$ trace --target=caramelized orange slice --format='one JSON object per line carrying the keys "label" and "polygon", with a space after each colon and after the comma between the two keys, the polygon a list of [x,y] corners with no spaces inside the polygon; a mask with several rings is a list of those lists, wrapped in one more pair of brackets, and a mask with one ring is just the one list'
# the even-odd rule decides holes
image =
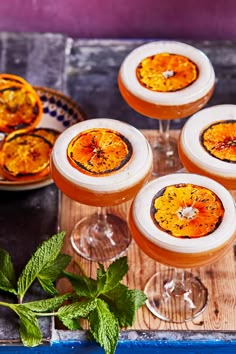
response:
{"label": "caramelized orange slice", "polygon": [[172,185],[165,188],[154,197],[151,209],[151,214],[156,225],[162,230],[175,237],[192,238],[200,237],[208,235],[214,231],[220,224],[224,214],[224,209],[222,203],[215,193],[205,187],[189,184],[181,184],[177,185]]}
{"label": "caramelized orange slice", "polygon": [[114,173],[124,167],[129,161],[132,155],[132,147],[129,141],[122,135],[116,131],[104,128],[97,128],[95,129],[91,129],[84,131],[75,137],[69,144],[67,152],[68,158],[71,164],[81,172],[89,175],[100,176]]}
{"label": "caramelized orange slice", "polygon": [[160,92],[168,92],[177,91],[185,88],[191,84],[197,79],[198,75],[198,69],[196,64],[186,57],[181,55],[168,53],[161,53],[148,57],[141,61],[136,70],[137,78],[141,85],[153,91]]}
{"label": "caramelized orange slice", "polygon": [[1,149],[0,154],[0,160],[1,172],[3,176],[7,179],[12,180],[31,180],[41,178],[49,173],[49,161],[52,148],[52,144],[47,140],[40,136],[39,136],[25,132],[15,133],[10,134],[4,142]]}
{"label": "caramelized orange slice", "polygon": [[60,132],[54,129],[50,128],[35,128],[32,133],[43,137],[47,140],[52,144],[54,144],[56,140],[60,133]]}
{"label": "caramelized orange slice", "polygon": [[17,130],[22,129],[32,129],[38,124],[42,117],[43,111],[41,100],[36,92],[30,84],[20,77],[14,75],[8,74],[1,74],[0,77],[0,131],[6,133],[10,133]]}
{"label": "caramelized orange slice", "polygon": [[14,87],[14,84],[29,85],[30,85],[26,80],[19,76],[13,74],[3,73],[1,74],[0,75],[0,87],[4,87],[2,86],[8,87],[13,85]]}
{"label": "caramelized orange slice", "polygon": [[236,163],[236,120],[227,120],[223,121],[217,122],[211,125],[202,132],[200,139],[202,144],[205,149],[209,154],[218,159],[224,161],[229,162]]}

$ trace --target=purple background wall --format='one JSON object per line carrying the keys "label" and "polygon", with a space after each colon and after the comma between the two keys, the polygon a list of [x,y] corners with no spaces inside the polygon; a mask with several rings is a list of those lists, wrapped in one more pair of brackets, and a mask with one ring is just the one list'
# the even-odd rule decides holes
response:
{"label": "purple background wall", "polygon": [[236,0],[230,0],[0,0],[0,31],[12,31],[55,32],[67,34],[73,37],[90,38],[163,38],[210,39],[236,39]]}

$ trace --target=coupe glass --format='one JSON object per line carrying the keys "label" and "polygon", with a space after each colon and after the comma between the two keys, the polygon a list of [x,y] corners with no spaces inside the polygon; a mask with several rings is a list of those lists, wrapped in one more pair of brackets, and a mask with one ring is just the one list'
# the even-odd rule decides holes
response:
{"label": "coupe glass", "polygon": [[152,147],[153,149],[154,160],[153,175],[158,176],[168,173],[175,172],[181,168],[181,164],[178,155],[177,144],[177,140],[170,136],[170,122],[174,119],[186,118],[202,108],[208,101],[213,93],[215,81],[215,74],[211,63],[204,53],[200,50],[187,44],[174,41],[167,40],[147,43],[133,50],[124,60],[119,71],[118,80],[119,89],[125,101],[136,111],[145,116],[159,120],[159,131],[155,142]]}
{"label": "coupe glass", "polygon": [[54,146],[51,157],[51,170],[53,179],[60,190],[72,199],[86,205],[98,207],[98,212],[78,221],[71,234],[71,243],[76,252],[88,260],[97,261],[102,261],[114,259],[123,254],[127,249],[131,241],[131,235],[128,228],[127,221],[112,213],[107,213],[106,207],[110,207],[120,204],[133,198],[141,187],[151,177],[152,163],[152,152],[148,142],[141,132],[132,126],[120,121],[107,118],[95,118],[78,123],[67,129],[60,135]]}
{"label": "coupe glass", "polygon": [[146,284],[145,291],[147,298],[147,306],[154,315],[163,320],[179,323],[191,320],[200,314],[205,309],[208,298],[208,291],[199,278],[195,278],[187,269],[202,266],[214,262],[225,254],[234,242],[236,234],[236,209],[234,201],[228,190],[217,182],[205,176],[185,173],[176,173],[157,178],[145,185],[136,196],[131,206],[129,218],[130,229],[134,239],[138,245],[145,253],[156,261],[171,267],[165,271],[154,274]]}
{"label": "coupe glass", "polygon": [[190,117],[184,126],[181,133],[179,143],[179,155],[183,165],[188,172],[197,173],[204,175],[216,180],[230,190],[236,190],[236,105],[225,104],[210,107],[204,109]]}

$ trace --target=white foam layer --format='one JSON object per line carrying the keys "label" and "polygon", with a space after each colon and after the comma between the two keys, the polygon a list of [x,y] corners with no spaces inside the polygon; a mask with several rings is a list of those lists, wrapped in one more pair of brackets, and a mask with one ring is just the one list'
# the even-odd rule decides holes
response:
{"label": "white foam layer", "polygon": [[216,175],[219,176],[232,178],[236,178],[236,164],[220,160],[210,155],[203,147],[199,139],[201,134],[208,126],[212,124],[220,121],[231,120],[236,120],[236,105],[219,105],[206,108],[198,112],[191,117],[187,121],[182,129],[180,140],[182,149],[184,153],[192,162],[200,167],[205,170],[211,172]]}
{"label": "white foam layer", "polygon": [[[126,57],[121,66],[120,75],[122,81],[127,90],[137,97],[143,100],[154,104],[173,105],[181,105],[196,101],[207,94],[211,89],[215,82],[215,76],[213,68],[207,56],[201,51],[187,44],[174,41],[158,41],[145,44],[135,49]],[[142,86],[139,82],[136,76],[136,69],[142,60],[157,53],[170,53],[182,55],[193,61],[197,66],[199,70],[199,75],[197,79],[194,83],[183,89],[175,92],[170,92],[162,93],[152,91]]]}
{"label": "white foam layer", "polygon": [[[56,168],[65,178],[77,185],[90,190],[100,192],[114,192],[129,188],[139,182],[150,170],[152,166],[152,152],[149,144],[143,134],[139,130],[128,124],[120,121],[107,118],[94,118],[76,124],[65,130],[57,139],[52,152],[52,158]],[[131,144],[133,149],[133,156],[127,165],[118,172],[108,176],[93,177],[82,173],[70,164],[67,157],[67,149],[68,145],[73,138],[80,133],[91,128],[106,128],[114,130],[125,136]]]}
{"label": "white foam layer", "polygon": [[[177,173],[158,178],[150,182],[142,188],[135,198],[132,211],[135,222],[138,228],[142,234],[146,235],[146,238],[155,244],[165,249],[177,252],[186,253],[196,253],[209,251],[220,246],[229,240],[236,231],[236,209],[234,201],[230,193],[220,184],[209,178],[195,174],[181,173]],[[205,187],[213,191],[220,199],[224,207],[225,211],[223,219],[220,225],[214,232],[207,236],[193,239],[183,239],[174,237],[158,229],[151,218],[150,211],[152,200],[153,198],[162,188],[179,183],[189,183]]]}

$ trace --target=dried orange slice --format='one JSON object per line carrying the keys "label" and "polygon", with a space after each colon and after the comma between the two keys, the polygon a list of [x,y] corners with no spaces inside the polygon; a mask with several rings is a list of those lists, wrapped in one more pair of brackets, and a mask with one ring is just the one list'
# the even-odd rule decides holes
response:
{"label": "dried orange slice", "polygon": [[41,100],[36,92],[25,80],[9,74],[1,75],[0,78],[0,131],[6,133],[10,133],[17,130],[22,129],[32,129],[38,124],[42,117],[43,112]]}
{"label": "dried orange slice", "polygon": [[203,131],[200,137],[201,142],[206,151],[212,156],[220,160],[228,162],[236,163],[236,120],[227,120],[225,121],[220,121],[212,124]]}
{"label": "dried orange slice", "polygon": [[3,73],[1,74],[0,75],[0,87],[4,87],[2,86],[8,87],[13,85],[14,87],[14,84],[29,85],[30,85],[26,80],[19,76],[13,74]]}
{"label": "dried orange slice", "polygon": [[185,88],[191,84],[197,79],[198,75],[198,69],[196,64],[192,61],[186,57],[178,54],[166,53],[160,53],[155,55],[147,57],[141,61],[136,70],[137,78],[141,85],[153,91],[160,92],[168,92],[177,91]]}
{"label": "dried orange slice", "polygon": [[25,132],[18,133],[16,132],[8,135],[3,144],[1,149],[0,158],[0,162],[1,172],[4,177],[9,180],[31,180],[40,178],[47,175],[49,172],[49,164],[50,156],[52,148],[52,144],[47,140],[41,136]]}
{"label": "dried orange slice", "polygon": [[35,128],[32,133],[43,137],[47,140],[52,144],[54,144],[56,140],[60,133],[60,132],[54,129],[50,128]]}
{"label": "dried orange slice", "polygon": [[116,172],[125,166],[129,161],[132,155],[132,144],[122,135],[116,131],[104,128],[97,128],[95,129],[91,129],[84,131],[76,136],[68,145],[67,154],[70,163],[81,172],[89,175],[98,176],[102,176]]}
{"label": "dried orange slice", "polygon": [[180,184],[178,185],[171,185],[165,188],[156,195],[153,200],[151,210],[151,214],[156,225],[162,230],[175,237],[189,238],[193,238],[206,236],[213,232],[220,224],[224,214],[224,208],[220,200],[214,192],[204,187],[191,184]]}

